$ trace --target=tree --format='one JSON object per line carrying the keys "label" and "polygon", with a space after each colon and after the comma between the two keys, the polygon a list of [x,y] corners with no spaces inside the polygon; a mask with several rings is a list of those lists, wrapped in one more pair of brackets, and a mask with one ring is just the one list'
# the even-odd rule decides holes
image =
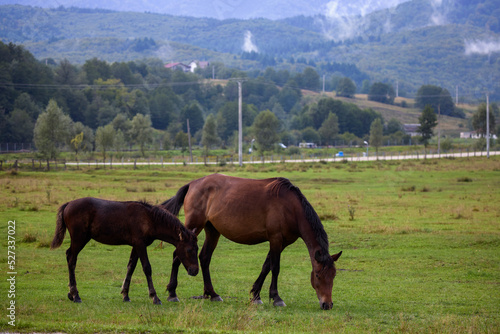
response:
{"label": "tree", "polygon": [[308,90],[317,91],[319,88],[320,82],[320,78],[317,72],[311,67],[307,67],[303,72],[301,76],[301,83],[302,83],[301,87]]}
{"label": "tree", "polygon": [[258,114],[253,124],[253,129],[258,146],[260,151],[263,152],[271,150],[273,146],[279,139],[278,131],[280,127],[280,123],[277,117],[270,111],[266,110]]}
{"label": "tree", "polygon": [[43,158],[48,160],[57,158],[61,148],[68,141],[70,129],[71,129],[72,121],[70,117],[64,114],[61,108],[59,108],[55,100],[50,100],[47,106],[46,111],[41,114],[38,118],[34,128],[34,140],[36,148]]}
{"label": "tree", "polygon": [[205,155],[208,155],[209,150],[211,146],[217,145],[220,141],[220,139],[217,134],[217,125],[215,117],[213,114],[209,114],[207,118],[204,125],[202,133],[202,138],[201,143],[203,146],[205,150]]}
{"label": "tree", "polygon": [[422,85],[418,90],[415,99],[416,106],[419,108],[424,108],[429,104],[434,111],[434,112],[438,113],[438,112],[442,115],[455,116],[459,116],[459,114],[455,113],[455,107],[451,96],[448,90],[442,88],[438,86],[432,85]]}
{"label": "tree", "polygon": [[349,78],[347,77],[343,77],[339,82],[337,86],[337,95],[343,97],[352,98],[356,92],[356,86],[354,82]]}
{"label": "tree", "polygon": [[151,124],[152,126],[151,120],[149,115],[145,116],[142,114],[136,114],[132,120],[131,125],[130,133],[133,141],[140,146],[140,150],[143,157],[145,157],[145,146],[152,141],[152,129]]}
{"label": "tree", "polygon": [[109,124],[103,127],[102,126],[97,129],[95,137],[96,147],[99,150],[103,153],[103,158],[105,161],[106,157],[106,151],[107,151],[113,147],[116,132],[112,124]]}
{"label": "tree", "polygon": [[401,122],[394,118],[391,118],[388,122],[386,128],[386,134],[390,135],[399,131],[402,131],[403,127],[401,123]]}
{"label": "tree", "polygon": [[380,146],[382,146],[383,136],[383,126],[380,118],[376,118],[371,124],[370,129],[370,145],[375,148],[377,157],[378,160],[378,151]]}
{"label": "tree", "polygon": [[313,143],[318,143],[320,139],[320,137],[319,133],[315,129],[311,127],[307,127],[301,131],[302,135],[302,139],[306,142]]}
{"label": "tree", "polygon": [[393,104],[395,97],[395,93],[394,88],[390,85],[379,82],[375,82],[370,88],[368,98],[370,100],[379,102],[387,104]]}
{"label": "tree", "polygon": [[[486,119],[486,103],[481,103],[478,107],[477,111],[474,114],[472,118],[472,125],[475,131],[483,137],[485,137],[487,128]],[[495,104],[491,104],[489,112],[489,123],[490,133],[494,133],[495,125],[495,108],[497,109],[496,112],[498,112],[498,106]]]}
{"label": "tree", "polygon": [[422,112],[421,116],[419,118],[420,125],[418,131],[421,135],[421,141],[424,145],[426,149],[427,148],[429,141],[433,135],[433,130],[437,123],[437,117],[434,111],[430,105],[427,105]]}
{"label": "tree", "polygon": [[184,131],[187,132],[187,119],[189,119],[190,131],[193,134],[202,129],[204,125],[203,113],[198,103],[194,102],[189,105],[186,105],[182,110],[179,119],[182,125]]}
{"label": "tree", "polygon": [[323,123],[319,129],[319,133],[322,141],[322,144],[331,145],[338,134],[339,130],[338,121],[338,117],[332,112],[331,111],[328,117]]}
{"label": "tree", "polygon": [[15,108],[6,118],[6,122],[7,128],[5,129],[7,134],[7,140],[18,143],[25,143],[32,142],[34,126],[33,122],[29,114],[24,110]]}
{"label": "tree", "polygon": [[75,122],[73,125],[72,130],[70,134],[71,141],[70,142],[70,148],[74,151],[77,156],[80,151],[91,151],[93,148],[94,139],[94,135],[93,130],[89,127],[84,125],[80,122]]}

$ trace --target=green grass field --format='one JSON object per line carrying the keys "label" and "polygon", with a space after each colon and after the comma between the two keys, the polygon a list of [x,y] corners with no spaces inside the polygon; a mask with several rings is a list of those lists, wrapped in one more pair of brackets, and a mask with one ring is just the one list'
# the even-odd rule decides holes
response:
{"label": "green grass field", "polygon": [[[312,163],[212,167],[190,166],[101,169],[89,168],[80,170],[51,172],[0,171],[0,261],[1,265],[0,296],[0,332],[55,332],[82,333],[107,332],[194,333],[231,332],[316,333],[402,332],[417,333],[500,333],[500,157],[407,161]],[[343,254],[337,263],[338,274],[334,283],[332,311],[322,311],[309,281],[311,266],[306,247],[300,239],[282,253],[279,290],[288,307],[276,308],[264,298],[264,305],[250,305],[250,288],[258,275],[268,250],[268,243],[255,246],[238,245],[222,237],[211,264],[213,284],[225,302],[219,303],[190,298],[203,292],[202,274],[192,278],[181,268],[178,292],[181,303],[168,303],[165,288],[169,280],[173,246],[154,243],[149,249],[155,287],[164,304],[156,307],[148,297],[146,281],[139,265],[135,271],[130,290],[131,303],[123,303],[120,292],[130,252],[129,246],[108,246],[91,241],[79,255],[76,273],[82,304],[74,304],[67,299],[68,279],[65,251],[69,245],[68,233],[61,248],[52,251],[48,247],[54,233],[56,210],[64,202],[89,195],[112,200],[146,200],[155,204],[173,196],[179,187],[192,180],[215,172],[249,178],[286,177],[299,187],[319,214],[329,238],[331,254],[342,250]],[[15,220],[15,298],[9,297],[8,237],[8,222]],[[9,324],[9,304],[15,300],[15,328]],[[270,281],[268,276],[262,292],[263,297],[267,295]],[[199,244],[201,248],[204,237],[202,232]]]}

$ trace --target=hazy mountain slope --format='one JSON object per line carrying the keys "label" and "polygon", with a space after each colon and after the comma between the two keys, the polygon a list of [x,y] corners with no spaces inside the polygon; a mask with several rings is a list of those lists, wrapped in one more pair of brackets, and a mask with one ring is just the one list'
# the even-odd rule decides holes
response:
{"label": "hazy mountain slope", "polygon": [[[358,21],[345,21],[342,27],[355,33],[346,35],[346,30],[336,29],[333,22],[321,22],[332,18],[323,16],[309,17],[302,16],[281,20],[255,19],[251,20],[198,18],[146,13],[120,12],[71,8],[45,9],[21,6],[0,6],[0,37],[2,41],[23,44],[38,58],[52,58],[57,61],[66,58],[72,62],[81,62],[96,57],[110,61],[126,61],[155,56],[165,62],[197,60],[223,61],[228,66],[236,66],[242,69],[263,69],[270,64],[255,57],[242,57],[242,51],[254,51],[260,57],[267,57],[276,68],[302,71],[305,66],[314,66],[318,72],[329,77],[341,74],[327,68],[331,62],[353,64],[370,76],[371,81],[382,81],[400,85],[401,91],[415,92],[422,84],[437,84],[453,92],[457,86],[471,96],[487,88],[499,91],[500,73],[500,38],[494,15],[500,10],[495,5],[495,0],[469,1],[455,0],[450,8],[437,7],[427,0],[414,0],[392,8],[357,17]],[[441,4],[447,4],[452,0],[442,0]],[[148,39],[145,48],[143,39]]]}
{"label": "hazy mountain slope", "polygon": [[211,1],[197,0],[171,1],[159,0],[108,0],[104,1],[96,0],[0,0],[0,5],[9,4],[16,4],[46,8],[56,8],[60,6],[69,7],[110,9],[116,11],[147,12],[196,17],[208,17],[222,20],[232,18],[244,19],[257,18],[279,19],[301,15],[310,16],[320,14],[326,14],[334,9],[343,15],[363,15],[382,8],[391,7],[406,0],[386,0],[382,1],[374,0],[266,0],[215,0]]}

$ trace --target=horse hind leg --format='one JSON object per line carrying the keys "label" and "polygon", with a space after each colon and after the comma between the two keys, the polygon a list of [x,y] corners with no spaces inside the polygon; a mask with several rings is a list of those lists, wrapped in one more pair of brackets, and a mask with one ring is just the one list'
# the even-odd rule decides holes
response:
{"label": "horse hind leg", "polygon": [[130,302],[130,299],[128,295],[130,286],[131,278],[137,265],[138,257],[137,253],[133,247],[132,249],[129,261],[127,268],[127,273],[123,283],[121,293],[123,296],[123,301],[126,302]]}
{"label": "horse hind leg", "polygon": [[77,259],[79,253],[84,247],[89,240],[84,241],[80,243],[72,240],[71,243],[70,248],[67,249],[66,253],[66,257],[68,266],[69,276],[69,289],[68,298],[72,301],[76,303],[81,303],[82,301],[79,295],[79,292],[77,288],[76,280],[75,275],[75,271]]}

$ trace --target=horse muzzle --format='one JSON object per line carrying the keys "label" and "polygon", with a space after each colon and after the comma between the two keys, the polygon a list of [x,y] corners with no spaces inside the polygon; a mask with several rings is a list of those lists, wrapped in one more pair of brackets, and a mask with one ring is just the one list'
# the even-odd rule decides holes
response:
{"label": "horse muzzle", "polygon": [[320,308],[323,310],[329,310],[333,308],[333,302],[325,302],[321,303],[320,301]]}
{"label": "horse muzzle", "polygon": [[198,274],[199,270],[199,268],[197,267],[189,267],[187,270],[188,274],[191,276],[196,276]]}

